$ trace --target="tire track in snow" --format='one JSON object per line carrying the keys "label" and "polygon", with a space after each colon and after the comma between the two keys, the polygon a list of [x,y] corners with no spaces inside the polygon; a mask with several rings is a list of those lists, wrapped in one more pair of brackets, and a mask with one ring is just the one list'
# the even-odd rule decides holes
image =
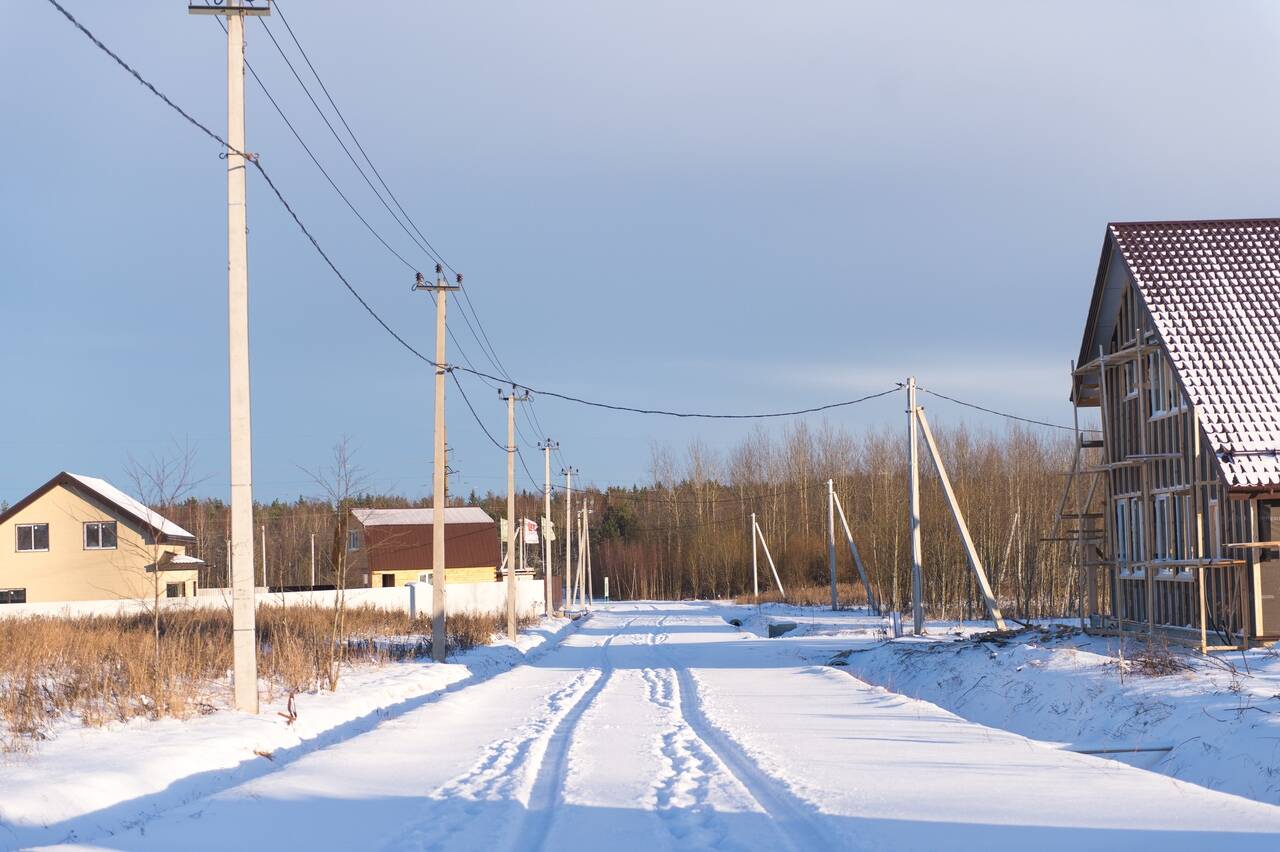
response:
{"label": "tire track in snow", "polygon": [[[583,671],[544,699],[542,712],[521,727],[516,735],[491,742],[470,770],[434,790],[428,797],[436,806],[426,818],[383,848],[392,850],[442,850],[450,848],[451,841],[462,831],[475,831],[486,810],[496,802],[506,802],[514,807],[518,806],[521,791],[541,742],[546,741],[547,746],[538,760],[531,801],[555,741],[569,722],[571,727],[603,688],[611,671],[608,661],[608,647],[619,634],[613,634],[602,643],[603,664],[601,668]],[[507,831],[498,840],[507,840]],[[635,618],[622,627],[630,627]]]}
{"label": "tire track in snow", "polygon": [[575,729],[583,716],[610,680],[614,670],[609,657],[609,648],[615,639],[639,620],[639,616],[631,619],[603,643],[600,676],[570,711],[563,716],[550,737],[529,793],[528,803],[521,826],[516,835],[520,840],[517,849],[540,850],[545,848],[558,807],[563,805],[569,755]]}
{"label": "tire track in snow", "polygon": [[816,849],[847,848],[847,839],[833,835],[817,810],[792,792],[785,784],[762,770],[740,745],[712,723],[704,713],[696,681],[688,668],[678,665],[661,647],[666,635],[655,639],[654,646],[667,661],[675,681],[678,715],[690,732],[741,785],[769,816],[788,846],[800,852]]}

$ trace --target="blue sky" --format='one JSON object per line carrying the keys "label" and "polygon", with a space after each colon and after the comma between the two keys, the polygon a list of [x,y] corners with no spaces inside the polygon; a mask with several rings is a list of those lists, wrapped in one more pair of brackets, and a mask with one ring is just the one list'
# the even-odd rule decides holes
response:
{"label": "blue sky", "polygon": [[[796,408],[879,391],[912,372],[938,390],[1037,417],[1068,421],[1066,364],[1075,355],[1106,221],[1276,215],[1280,24],[1273,4],[1169,2],[732,2],[616,4],[287,0],[283,10],[375,163],[432,242],[459,270],[500,357],[519,381],[589,398],[667,408],[732,411]],[[0,432],[0,498],[12,501],[62,468],[123,481],[125,463],[189,438],[208,494],[226,493],[225,174],[217,149],[114,66],[45,2],[10,3],[0,46],[6,170],[0,178],[0,250],[4,272],[0,357],[10,373]],[[260,499],[315,492],[300,469],[321,466],[339,435],[348,434],[375,487],[423,495],[430,480],[431,375],[364,316],[254,176],[249,191],[255,490]],[[433,347],[433,315],[424,295],[409,293],[412,274],[375,242],[330,189],[251,81],[247,84],[249,144],[352,282],[420,349]],[[182,2],[109,4],[64,0],[69,9],[172,97],[220,133],[225,127],[225,38],[212,19],[188,16]],[[729,446],[752,425],[613,414],[541,398],[537,416],[585,478],[601,483],[644,480],[652,441]],[[343,156],[257,22],[249,22],[247,56],[341,187],[399,252],[431,271]],[[462,490],[505,487],[505,456],[486,441],[451,387],[449,435]],[[828,415],[851,429],[901,423],[902,400],[891,398]],[[505,438],[505,410],[491,387],[463,380],[490,432]],[[1002,424],[934,403],[937,420]],[[455,311],[455,332],[477,366],[488,366]]]}

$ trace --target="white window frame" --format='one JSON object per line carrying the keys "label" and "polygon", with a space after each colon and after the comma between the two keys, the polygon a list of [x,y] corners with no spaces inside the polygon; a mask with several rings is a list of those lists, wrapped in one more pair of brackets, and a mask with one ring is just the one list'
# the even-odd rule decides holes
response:
{"label": "white window frame", "polygon": [[1169,559],[1169,498],[1167,494],[1160,494],[1155,496],[1153,503],[1153,547],[1151,557],[1151,561],[1163,561]]}
{"label": "white window frame", "polygon": [[[83,523],[82,542],[85,551],[107,550],[118,550],[118,529],[116,521],[93,521]],[[115,543],[109,546],[101,544],[102,538],[102,530],[107,527],[112,528]],[[99,543],[92,546],[89,541],[89,535],[91,527],[96,529]]]}
{"label": "white window frame", "polygon": [[1136,398],[1139,392],[1137,377],[1138,369],[1138,362],[1134,359],[1124,361],[1122,369],[1124,388],[1124,400]]}
{"label": "white window frame", "polygon": [[[28,553],[50,552],[50,535],[49,524],[45,522],[32,523],[15,525],[15,552]],[[45,527],[45,532],[46,546],[42,548],[35,547],[35,535],[34,530],[39,527]],[[31,530],[31,547],[22,548],[21,534],[23,530]]]}
{"label": "white window frame", "polygon": [[1131,563],[1140,563],[1146,561],[1144,534],[1145,523],[1142,503],[1140,498],[1129,498],[1131,526],[1131,538],[1132,546],[1130,547]]}
{"label": "white window frame", "polygon": [[348,529],[347,549],[349,553],[360,550],[363,544],[361,531],[356,529]]}
{"label": "white window frame", "polygon": [[1122,564],[1128,563],[1130,559],[1130,542],[1129,503],[1125,500],[1118,500],[1115,505],[1115,527],[1114,536],[1116,551],[1115,555],[1116,561]]}

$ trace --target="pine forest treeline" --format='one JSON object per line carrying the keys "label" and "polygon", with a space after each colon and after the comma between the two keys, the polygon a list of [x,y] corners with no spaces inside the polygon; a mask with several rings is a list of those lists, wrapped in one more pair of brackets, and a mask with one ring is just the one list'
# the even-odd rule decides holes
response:
{"label": "pine forest treeline", "polygon": [[[596,594],[607,574],[613,598],[725,598],[751,592],[750,513],[755,512],[787,589],[827,584],[826,479],[833,479],[876,594],[885,605],[902,610],[910,607],[910,557],[908,537],[908,475],[904,429],[855,434],[824,424],[814,428],[801,423],[778,434],[759,428],[727,452],[717,452],[697,439],[681,450],[665,445],[652,446],[649,483],[626,488],[574,490],[574,508],[590,503]],[[1051,435],[1016,427],[998,433],[960,426],[937,430],[940,449],[975,542],[1002,605],[1013,616],[1036,617],[1077,611],[1079,587],[1062,542],[1054,540],[1054,517],[1072,452],[1071,434]],[[341,538],[333,501],[301,497],[256,506],[255,527],[266,525],[267,581],[271,587],[305,587],[311,583],[311,540],[315,536],[317,585],[331,584]],[[931,617],[980,617],[983,609],[935,471],[922,446],[921,491],[925,607]],[[198,538],[191,552],[207,562],[202,585],[224,585],[228,509],[220,500],[189,500],[168,510]],[[430,498],[413,501],[394,495],[367,494],[352,498],[346,506],[401,507],[430,506]],[[505,515],[506,494],[450,496],[449,505],[479,505],[496,518]],[[554,550],[554,571],[562,577],[564,493],[559,483],[554,489],[552,515],[559,537]],[[542,513],[542,492],[526,489],[517,498],[517,515],[538,518]],[[841,582],[852,582],[854,568],[837,518],[837,548]],[[773,583],[761,552],[761,590],[772,590]],[[540,568],[540,547],[530,547],[530,564]]]}

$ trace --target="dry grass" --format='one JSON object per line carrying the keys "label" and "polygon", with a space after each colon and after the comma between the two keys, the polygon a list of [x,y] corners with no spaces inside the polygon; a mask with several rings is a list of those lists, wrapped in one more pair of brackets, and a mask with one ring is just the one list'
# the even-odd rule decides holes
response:
{"label": "dry grass", "polygon": [[[761,593],[758,601],[762,603],[776,603],[783,602],[797,606],[830,607],[830,587],[824,584],[789,589],[785,598],[774,589]],[[841,609],[867,605],[866,597],[861,584],[837,583],[837,599]],[[749,605],[757,603],[756,598],[750,594],[735,596],[735,603]]]}
{"label": "dry grass", "polygon": [[[134,718],[185,717],[214,711],[229,690],[231,619],[228,611],[192,610],[165,612],[161,622],[162,634],[157,645],[150,615],[61,618],[0,618],[0,748],[13,749],[47,736],[50,724],[60,718],[74,718],[89,726]],[[430,653],[430,619],[365,607],[346,610],[345,643],[333,643],[333,608],[261,606],[258,611],[258,670],[268,697],[331,688],[335,656],[344,668],[417,658]],[[450,653],[488,643],[505,625],[505,615],[451,615],[448,640]]]}

